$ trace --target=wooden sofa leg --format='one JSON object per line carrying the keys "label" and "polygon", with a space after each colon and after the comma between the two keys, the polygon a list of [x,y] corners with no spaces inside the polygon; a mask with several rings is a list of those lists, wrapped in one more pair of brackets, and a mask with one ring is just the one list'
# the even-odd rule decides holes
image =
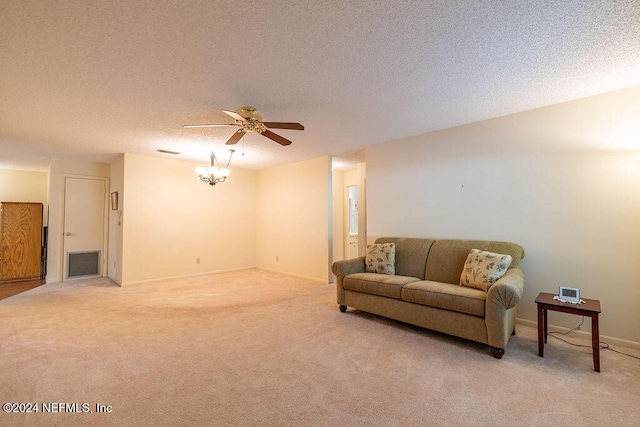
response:
{"label": "wooden sofa leg", "polygon": [[347,307],[346,305],[339,305],[340,311],[344,313],[345,311],[346,313]]}
{"label": "wooden sofa leg", "polygon": [[505,351],[506,350],[493,347],[491,347],[491,353],[493,357],[497,359],[501,359],[505,352]]}

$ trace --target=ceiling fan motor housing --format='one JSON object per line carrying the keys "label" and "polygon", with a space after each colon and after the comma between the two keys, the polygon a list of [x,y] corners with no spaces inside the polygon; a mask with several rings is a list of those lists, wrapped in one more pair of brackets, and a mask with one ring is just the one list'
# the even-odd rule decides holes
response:
{"label": "ceiling fan motor housing", "polygon": [[253,107],[245,106],[247,107],[243,107],[238,111],[237,111],[241,116],[248,120],[263,121],[263,120],[262,116],[258,113],[257,112],[255,108]]}
{"label": "ceiling fan motor housing", "polygon": [[254,132],[261,133],[266,130],[266,126],[262,122],[262,116],[258,113],[254,107],[243,107],[236,112],[248,121],[235,121],[242,126],[245,132]]}

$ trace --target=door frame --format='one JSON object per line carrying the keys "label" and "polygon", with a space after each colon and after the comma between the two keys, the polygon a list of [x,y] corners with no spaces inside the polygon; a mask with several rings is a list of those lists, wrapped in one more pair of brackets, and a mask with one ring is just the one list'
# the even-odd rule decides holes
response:
{"label": "door frame", "polygon": [[108,264],[108,248],[109,226],[109,196],[110,182],[108,177],[103,177],[69,174],[62,174],[63,182],[63,194],[62,213],[59,224],[61,232],[61,237],[59,246],[60,254],[60,269],[62,281],[83,279],[85,277],[73,278],[67,278],[67,261],[64,249],[64,236],[65,230],[64,226],[66,213],[66,194],[67,188],[66,186],[67,178],[81,179],[85,179],[104,182],[105,190],[103,201],[104,206],[103,219],[103,246],[101,256],[100,275],[97,277],[106,277]]}

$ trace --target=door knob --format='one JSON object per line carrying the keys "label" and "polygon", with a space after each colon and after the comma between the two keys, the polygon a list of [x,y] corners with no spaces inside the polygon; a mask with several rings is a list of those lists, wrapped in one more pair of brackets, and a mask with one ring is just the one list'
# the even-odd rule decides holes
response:
{"label": "door knob", "polygon": [[67,236],[71,236],[71,233],[70,232],[66,232],[65,235],[65,236],[69,237]]}

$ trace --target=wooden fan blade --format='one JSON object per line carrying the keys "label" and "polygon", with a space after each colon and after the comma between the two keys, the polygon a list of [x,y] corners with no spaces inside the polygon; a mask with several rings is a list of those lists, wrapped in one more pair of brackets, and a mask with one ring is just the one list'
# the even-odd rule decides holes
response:
{"label": "wooden fan blade", "polygon": [[245,122],[248,120],[244,118],[244,117],[237,113],[233,111],[227,110],[222,109],[222,111],[236,120],[243,122]]}
{"label": "wooden fan blade", "polygon": [[265,130],[260,134],[284,146],[287,146],[289,145],[293,142],[272,132],[268,130]]}
{"label": "wooden fan blade", "polygon": [[192,124],[190,125],[183,125],[184,128],[202,128],[221,127],[237,127],[241,125],[235,124]]}
{"label": "wooden fan blade", "polygon": [[284,129],[299,130],[304,130],[304,126],[302,124],[298,123],[273,122],[263,122],[264,125],[268,128]]}
{"label": "wooden fan blade", "polygon": [[237,143],[244,135],[245,134],[244,129],[240,129],[236,131],[232,136],[226,143],[226,145],[233,145]]}

